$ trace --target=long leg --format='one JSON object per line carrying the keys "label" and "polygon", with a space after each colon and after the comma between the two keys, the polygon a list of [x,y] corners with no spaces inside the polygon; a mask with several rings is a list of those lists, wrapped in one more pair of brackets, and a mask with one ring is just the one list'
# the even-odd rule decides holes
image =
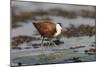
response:
{"label": "long leg", "polygon": [[53,42],[53,41],[50,37],[49,41],[49,45],[52,44],[55,46],[58,46],[54,43],[56,42]]}
{"label": "long leg", "polygon": [[51,39],[49,39],[48,46],[51,44]]}
{"label": "long leg", "polygon": [[51,43],[56,47],[57,47],[56,43],[52,40],[51,39]]}
{"label": "long leg", "polygon": [[44,37],[42,37],[41,46],[42,48],[44,44],[43,45]]}

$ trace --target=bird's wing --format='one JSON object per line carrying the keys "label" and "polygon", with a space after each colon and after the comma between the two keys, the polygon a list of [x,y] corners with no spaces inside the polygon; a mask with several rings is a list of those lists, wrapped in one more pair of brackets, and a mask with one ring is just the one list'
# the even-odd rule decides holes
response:
{"label": "bird's wing", "polygon": [[55,24],[51,22],[40,22],[42,23],[37,23],[36,27],[41,35],[44,36],[50,36],[54,35],[54,34],[56,31],[56,24]]}

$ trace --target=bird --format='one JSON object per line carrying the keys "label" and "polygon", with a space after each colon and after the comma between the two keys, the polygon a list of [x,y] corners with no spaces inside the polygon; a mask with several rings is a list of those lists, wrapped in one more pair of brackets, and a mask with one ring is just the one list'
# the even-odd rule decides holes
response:
{"label": "bird", "polygon": [[52,40],[52,38],[56,37],[60,35],[62,30],[62,26],[61,23],[54,23],[50,21],[42,21],[38,22],[32,22],[32,23],[35,27],[41,36],[42,37],[41,46],[43,46],[43,44],[44,38],[48,38],[49,42],[49,46],[51,43],[54,44],[56,47],[56,45]]}

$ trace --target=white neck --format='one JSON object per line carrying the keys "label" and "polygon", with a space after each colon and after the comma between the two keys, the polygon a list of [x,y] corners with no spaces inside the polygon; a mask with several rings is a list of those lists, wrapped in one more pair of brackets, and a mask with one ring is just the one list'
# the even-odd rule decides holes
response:
{"label": "white neck", "polygon": [[54,35],[55,37],[61,34],[62,27],[58,24],[56,26],[56,31],[57,31]]}

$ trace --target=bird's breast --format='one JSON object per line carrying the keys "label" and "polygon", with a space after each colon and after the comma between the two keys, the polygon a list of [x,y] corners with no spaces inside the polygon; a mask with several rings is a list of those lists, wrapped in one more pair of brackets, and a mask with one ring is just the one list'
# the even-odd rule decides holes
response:
{"label": "bird's breast", "polygon": [[59,31],[57,31],[54,35],[54,37],[56,37],[60,35],[61,33],[60,29]]}

